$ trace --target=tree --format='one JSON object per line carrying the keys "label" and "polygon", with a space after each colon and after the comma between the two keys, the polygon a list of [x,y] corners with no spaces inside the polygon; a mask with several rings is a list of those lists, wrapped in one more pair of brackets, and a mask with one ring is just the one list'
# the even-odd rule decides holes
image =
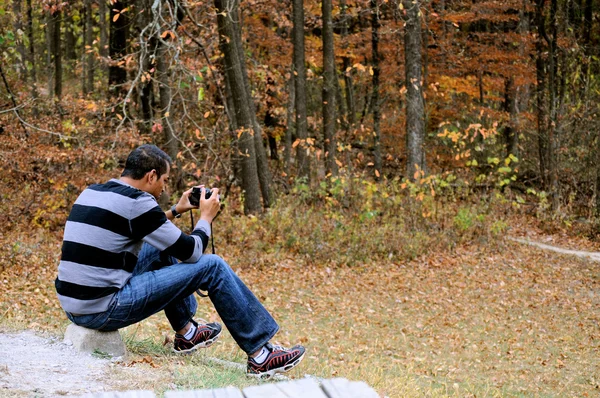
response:
{"label": "tree", "polygon": [[380,86],[379,77],[380,79],[380,64],[379,41],[379,7],[376,0],[370,0],[371,10],[371,25],[372,33],[371,37],[372,49],[372,53],[373,87],[371,103],[373,114],[373,149],[375,173],[378,179],[382,172],[382,162],[380,136],[381,135],[380,128],[381,115],[379,94]]}
{"label": "tree", "polygon": [[221,48],[223,52],[226,77],[226,82],[229,86],[227,92],[231,97],[238,139],[238,147],[240,152],[241,178],[241,183],[244,194],[244,214],[256,214],[262,211],[260,196],[260,188],[257,168],[255,146],[253,135],[253,121],[250,112],[249,101],[243,75],[243,69],[241,65],[241,57],[238,51],[240,47],[235,42],[239,37],[235,30],[233,16],[237,14],[239,4],[237,0],[215,0],[215,6],[217,13],[217,20],[219,35],[223,37]]}
{"label": "tree", "polygon": [[340,7],[341,33],[343,54],[342,59],[342,70],[345,86],[345,97],[347,105],[347,113],[346,111],[347,123],[349,126],[353,126],[355,122],[356,110],[352,77],[351,72],[352,74],[351,60],[347,53],[348,45],[348,41],[347,37],[348,33],[348,23],[349,17],[347,14],[347,5],[345,0],[340,0]]}
{"label": "tree", "polygon": [[17,65],[17,69],[20,76],[23,81],[27,81],[28,74],[27,73],[27,63],[28,57],[26,52],[25,45],[23,39],[25,35],[24,32],[23,20],[22,5],[22,0],[13,0],[14,29],[16,41],[17,51],[19,55],[20,61]]}
{"label": "tree", "polygon": [[92,0],[85,0],[85,21],[84,48],[83,53],[85,54],[85,58],[83,78],[83,93],[87,94],[93,91],[94,73],[94,54],[92,49],[93,41],[92,5]]}
{"label": "tree", "polygon": [[325,164],[326,174],[330,174],[336,176],[338,171],[335,157],[336,151],[336,115],[335,92],[336,88],[335,81],[337,79],[336,74],[332,19],[332,5],[331,0],[322,0],[322,7],[323,43],[323,63],[324,67],[322,104],[323,108],[323,130],[325,157]]}
{"label": "tree", "polygon": [[130,19],[129,16],[129,0],[115,0],[112,4],[110,14],[110,26],[109,53],[110,61],[108,82],[109,84],[109,90],[113,95],[117,95],[121,91],[121,87],[127,80],[127,73],[124,67],[124,58],[127,54],[127,48],[129,36]]}
{"label": "tree", "polygon": [[233,20],[238,22],[232,25],[236,35],[236,39],[232,41],[236,46],[236,52],[238,55],[246,96],[246,102],[249,108],[248,111],[251,118],[253,131],[252,135],[254,144],[257,171],[264,208],[270,208],[272,200],[272,193],[270,187],[270,182],[272,178],[268,165],[268,161],[262,138],[263,133],[256,116],[256,109],[246,66],[245,52],[242,43],[242,34],[241,17],[239,11],[239,6],[230,9]]}
{"label": "tree", "polygon": [[47,31],[48,53],[49,87],[49,93],[59,99],[62,97],[62,60],[61,37],[61,8],[62,6],[54,4],[55,5],[50,5],[47,11]]}
{"label": "tree", "polygon": [[304,17],[303,0],[292,0],[293,28],[293,59],[295,75],[294,79],[295,83],[296,137],[297,135],[296,158],[296,163],[299,177],[310,180],[310,167],[309,158],[307,152],[309,148],[307,140],[308,136],[307,125],[306,72],[305,57]]}
{"label": "tree", "polygon": [[425,171],[425,150],[424,146],[425,130],[425,116],[422,80],[422,47],[420,11],[421,0],[402,0],[405,11],[405,32],[404,36],[405,46],[405,83],[407,88],[406,109],[407,167],[407,177],[414,180],[417,170]]}

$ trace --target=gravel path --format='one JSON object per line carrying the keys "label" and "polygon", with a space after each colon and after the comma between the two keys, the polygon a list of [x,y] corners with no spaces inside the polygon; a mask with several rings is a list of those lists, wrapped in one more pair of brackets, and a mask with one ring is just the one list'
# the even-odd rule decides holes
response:
{"label": "gravel path", "polygon": [[77,352],[74,348],[58,340],[40,337],[31,332],[27,331],[16,334],[10,334],[0,333],[0,397],[63,397],[67,395],[80,395],[90,392],[95,392],[111,390],[105,383],[105,375],[112,365],[110,360],[98,358],[91,355]]}

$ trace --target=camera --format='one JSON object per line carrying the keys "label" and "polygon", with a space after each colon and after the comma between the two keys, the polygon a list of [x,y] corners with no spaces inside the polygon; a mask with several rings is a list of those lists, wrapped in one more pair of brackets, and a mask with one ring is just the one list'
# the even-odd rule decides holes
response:
{"label": "camera", "polygon": [[[199,206],[200,199],[202,194],[202,188],[197,187],[193,187],[192,191],[189,196],[189,202],[194,206]],[[205,188],[206,191],[205,198],[208,199],[211,197],[212,193],[212,189]]]}

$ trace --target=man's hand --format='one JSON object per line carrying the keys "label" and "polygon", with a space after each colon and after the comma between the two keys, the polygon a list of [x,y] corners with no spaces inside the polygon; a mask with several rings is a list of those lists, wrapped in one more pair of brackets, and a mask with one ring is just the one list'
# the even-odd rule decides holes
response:
{"label": "man's hand", "polygon": [[[200,186],[202,190],[200,201],[199,208],[201,212],[201,219],[206,221],[210,224],[216,216],[220,209],[219,192],[218,188],[212,188],[212,194],[209,199],[206,199],[206,190],[204,186]],[[192,192],[190,190],[185,192]],[[189,198],[188,201],[189,204]]]}
{"label": "man's hand", "polygon": [[189,196],[191,193],[193,188],[189,189],[183,193],[179,201],[176,205],[176,209],[177,213],[181,214],[197,207],[193,206],[190,202],[189,200]]}

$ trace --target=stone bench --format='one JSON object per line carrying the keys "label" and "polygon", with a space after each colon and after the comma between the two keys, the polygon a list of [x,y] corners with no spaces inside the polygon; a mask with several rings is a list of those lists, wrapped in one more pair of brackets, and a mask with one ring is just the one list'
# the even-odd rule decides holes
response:
{"label": "stone bench", "polygon": [[[166,391],[163,398],[379,398],[378,394],[364,382],[350,381],[344,378],[339,378],[318,380],[313,378],[306,378],[276,383],[268,383],[247,387],[241,390],[234,387],[230,387],[215,389],[180,391]],[[141,390],[134,391],[93,393],[85,395],[79,398],[157,398],[153,391]]]}
{"label": "stone bench", "polygon": [[126,355],[126,349],[119,331],[105,332],[84,328],[71,323],[67,328],[64,337],[64,342],[73,346],[77,350],[81,352],[105,354],[115,357]]}

